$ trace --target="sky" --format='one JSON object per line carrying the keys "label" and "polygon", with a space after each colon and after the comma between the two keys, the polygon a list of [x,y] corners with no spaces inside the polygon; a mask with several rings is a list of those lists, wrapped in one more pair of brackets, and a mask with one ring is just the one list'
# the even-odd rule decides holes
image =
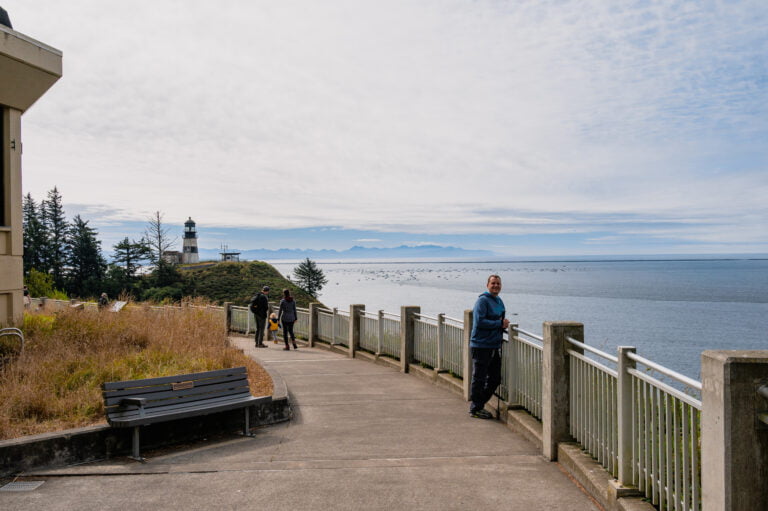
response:
{"label": "sky", "polygon": [[23,117],[23,190],[39,202],[54,185],[61,192],[68,217],[79,214],[99,231],[106,252],[118,239],[140,237],[149,215],[160,210],[167,225],[180,234],[188,216],[197,222],[200,247],[336,249],[431,244],[490,250],[500,255],[701,254],[768,254],[768,1],[483,0],[223,0],[219,2],[191,0],[0,0],[17,31],[63,51],[64,76]]}

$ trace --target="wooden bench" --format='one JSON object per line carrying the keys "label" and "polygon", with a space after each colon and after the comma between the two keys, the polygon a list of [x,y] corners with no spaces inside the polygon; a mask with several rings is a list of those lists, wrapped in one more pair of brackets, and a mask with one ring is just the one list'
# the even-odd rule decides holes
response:
{"label": "wooden bench", "polygon": [[103,383],[102,388],[107,420],[112,427],[119,428],[133,427],[132,458],[141,461],[139,427],[144,425],[221,412],[241,408],[245,409],[244,435],[250,436],[249,409],[253,405],[271,401],[271,396],[255,397],[251,395],[247,378],[247,369],[243,367],[197,373],[155,378]]}

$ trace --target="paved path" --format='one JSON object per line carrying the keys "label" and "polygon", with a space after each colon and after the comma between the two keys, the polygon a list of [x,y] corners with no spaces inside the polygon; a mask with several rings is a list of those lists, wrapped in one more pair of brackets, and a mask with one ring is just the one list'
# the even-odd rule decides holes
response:
{"label": "paved path", "polygon": [[273,345],[263,350],[252,349],[250,340],[234,338],[236,343],[284,377],[293,403],[294,419],[290,422],[258,429],[254,438],[232,437],[163,452],[147,452],[148,462],[143,465],[123,458],[47,472],[42,486],[31,492],[0,493],[0,510],[152,510],[156,509],[215,510],[363,510],[542,510],[595,511],[594,503],[553,463],[546,462],[529,443],[497,422],[469,418],[466,403],[457,395],[395,370],[319,349],[302,348],[288,352]]}

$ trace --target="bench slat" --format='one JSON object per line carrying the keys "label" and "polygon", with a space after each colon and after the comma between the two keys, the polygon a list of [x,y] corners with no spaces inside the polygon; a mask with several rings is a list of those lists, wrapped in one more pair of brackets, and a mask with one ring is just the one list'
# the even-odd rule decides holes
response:
{"label": "bench slat", "polygon": [[[237,375],[229,375],[215,378],[179,380],[174,382],[155,385],[142,385],[102,391],[102,394],[105,399],[122,396],[134,396],[174,390],[173,389],[174,385],[191,381],[194,387],[201,387],[219,384],[219,383],[232,382],[247,381],[247,374],[239,374]],[[142,383],[143,380],[136,380]]]}
{"label": "bench slat", "polygon": [[271,396],[252,397],[239,400],[218,404],[214,406],[204,406],[182,409],[173,412],[160,415],[148,415],[142,418],[128,419],[115,418],[109,421],[113,427],[128,427],[145,425],[157,422],[161,422],[214,413],[250,406],[271,400]]}
{"label": "bench slat", "polygon": [[[238,388],[232,388],[222,389],[214,393],[196,393],[170,397],[165,399],[153,400],[149,399],[145,402],[144,409],[161,408],[189,402],[214,400],[220,397],[225,397],[241,395],[251,396],[249,387],[240,387]],[[138,405],[132,405],[128,404],[121,406],[121,401],[126,398],[118,398],[117,401],[108,403],[107,410],[134,407],[138,409]]]}
{"label": "bench slat", "polygon": [[247,370],[245,366],[240,367],[188,374],[137,380],[130,380],[114,382],[107,382],[102,384],[102,390],[110,390],[130,388],[140,386],[147,386],[167,384],[191,380],[203,379],[220,377],[230,375],[243,374],[247,374]]}
{"label": "bench slat", "polygon": [[[190,401],[166,406],[161,408],[157,407],[153,409],[145,409],[145,415],[150,416],[158,416],[166,413],[171,414],[179,410],[190,409],[208,406],[214,406],[227,403],[247,400],[253,397],[249,395],[229,395],[207,400],[203,402]],[[128,406],[123,408],[115,408],[111,410],[110,417],[140,417],[140,409],[136,406]]]}
{"label": "bench slat", "polygon": [[145,398],[150,402],[191,395],[214,394],[235,388],[240,389],[245,389],[244,392],[248,392],[249,382],[245,379],[238,379],[240,380],[227,381],[211,385],[205,385],[197,386],[195,381],[194,387],[176,390],[163,386],[153,390],[150,388],[145,388],[140,391],[129,393],[121,392],[116,395],[111,393],[104,393],[104,401],[107,406],[118,404],[126,397],[141,397]]}

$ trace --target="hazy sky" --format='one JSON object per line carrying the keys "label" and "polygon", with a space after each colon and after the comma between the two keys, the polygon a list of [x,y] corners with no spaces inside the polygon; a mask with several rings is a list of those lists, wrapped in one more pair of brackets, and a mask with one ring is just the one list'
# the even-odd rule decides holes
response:
{"label": "hazy sky", "polygon": [[64,52],[64,77],[24,115],[24,190],[40,201],[55,184],[63,195],[68,216],[79,213],[100,231],[107,251],[118,236],[138,236],[148,215],[159,209],[178,230],[189,215],[198,223],[201,246],[248,248],[338,248],[427,243],[442,243],[515,255],[689,253],[768,253],[768,1],[300,0],[249,1],[141,0],[0,0],[16,30]]}

